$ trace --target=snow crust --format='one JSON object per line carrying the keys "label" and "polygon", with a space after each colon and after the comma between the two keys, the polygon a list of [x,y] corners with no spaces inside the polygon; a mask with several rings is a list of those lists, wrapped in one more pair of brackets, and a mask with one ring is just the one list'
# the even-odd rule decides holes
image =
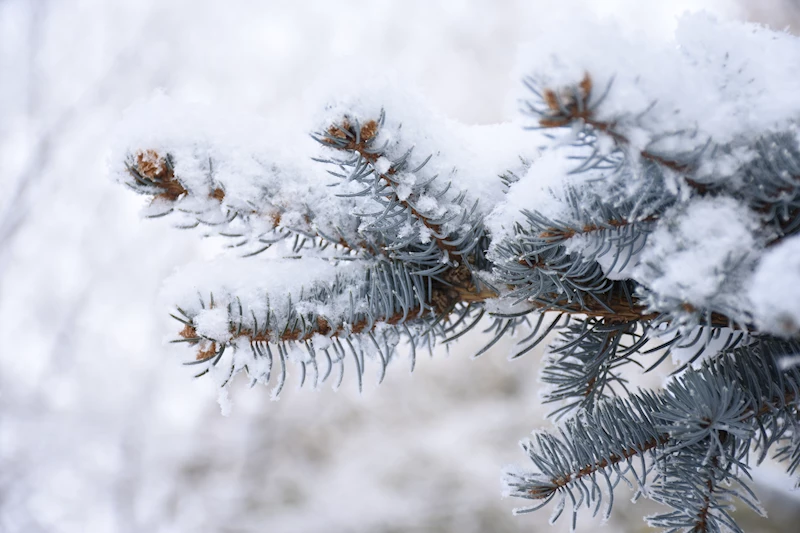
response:
{"label": "snow crust", "polygon": [[486,222],[487,228],[493,236],[493,241],[497,242],[513,234],[516,225],[525,223],[525,211],[535,211],[549,218],[570,223],[575,221],[566,202],[566,192],[569,187],[576,187],[590,178],[592,174],[570,174],[576,163],[567,158],[571,151],[567,148],[555,146],[543,151],[534,158],[530,165],[517,182],[513,183],[501,202],[488,216]]}
{"label": "snow crust", "polygon": [[[443,199],[451,199],[463,192],[468,195],[464,205],[471,206],[477,200],[480,212],[487,213],[504,197],[499,176],[507,172],[524,168],[523,160],[532,158],[536,153],[539,136],[523,130],[514,122],[479,125],[465,124],[444,115],[421,95],[395,76],[378,76],[355,80],[346,72],[338,74],[325,89],[315,95],[319,111],[314,119],[319,130],[338,123],[345,117],[362,124],[376,119],[385,111],[385,124],[377,140],[377,146],[387,145],[389,160],[398,158],[412,149],[411,169],[431,157],[420,172],[427,177],[438,176],[436,181],[442,189],[451,181],[451,190]],[[387,160],[378,160],[379,167],[387,169]]]}

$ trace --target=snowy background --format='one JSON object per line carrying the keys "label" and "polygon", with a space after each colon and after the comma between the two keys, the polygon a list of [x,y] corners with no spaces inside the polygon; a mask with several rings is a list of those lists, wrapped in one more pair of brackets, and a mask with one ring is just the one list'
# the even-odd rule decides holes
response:
{"label": "snowy background", "polygon": [[[354,78],[394,72],[451,117],[474,124],[512,119],[515,105],[507,96],[519,82],[512,73],[517,45],[546,25],[551,11],[587,10],[638,27],[655,39],[668,38],[681,11],[705,8],[721,16],[762,21],[775,27],[800,29],[800,7],[791,0],[710,0],[657,2],[646,0],[343,1],[79,0],[0,0],[0,305],[0,532],[447,532],[564,531],[567,521],[549,529],[546,512],[514,518],[509,511],[520,502],[500,499],[500,470],[506,464],[525,460],[515,442],[546,422],[537,398],[536,353],[509,364],[504,345],[476,360],[469,359],[477,337],[468,338],[450,353],[420,360],[413,376],[395,369],[380,388],[370,387],[360,397],[347,381],[338,393],[287,390],[280,402],[270,402],[268,388],[235,389],[233,415],[222,418],[212,382],[192,379],[163,340],[174,334],[174,324],[156,301],[161,282],[178,266],[216,252],[213,247],[160,221],[140,221],[141,200],[107,179],[108,143],[124,109],[160,90],[176,98],[264,116],[301,110],[308,93],[323,90],[331,73],[346,67]],[[772,520],[741,519],[747,531],[785,531],[800,518],[800,499],[773,487],[769,468],[756,477]],[[621,493],[609,531],[643,531],[645,505],[629,506]],[[578,528],[597,526],[586,516]]]}

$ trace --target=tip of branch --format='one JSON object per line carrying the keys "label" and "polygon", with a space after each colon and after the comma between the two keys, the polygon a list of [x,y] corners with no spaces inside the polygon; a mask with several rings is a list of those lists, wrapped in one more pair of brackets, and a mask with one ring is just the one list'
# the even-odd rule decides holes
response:
{"label": "tip of branch", "polygon": [[542,91],[542,97],[549,111],[539,121],[541,126],[548,128],[564,126],[574,120],[588,117],[590,113],[589,105],[593,87],[592,77],[586,72],[583,78],[576,86],[561,88],[556,90],[549,88]]}
{"label": "tip of branch", "polygon": [[172,166],[166,157],[151,149],[139,150],[134,156],[134,163],[131,173],[138,182],[144,181],[144,184],[155,188],[161,191],[155,197],[173,202],[183,195],[187,193],[187,191],[176,178]]}
{"label": "tip of branch", "polygon": [[377,136],[380,126],[376,120],[370,120],[365,123],[357,130],[357,123],[355,126],[346,118],[339,124],[331,125],[327,130],[327,138],[323,138],[322,141],[327,144],[334,145],[338,148],[349,150],[354,150],[360,147],[363,147]]}

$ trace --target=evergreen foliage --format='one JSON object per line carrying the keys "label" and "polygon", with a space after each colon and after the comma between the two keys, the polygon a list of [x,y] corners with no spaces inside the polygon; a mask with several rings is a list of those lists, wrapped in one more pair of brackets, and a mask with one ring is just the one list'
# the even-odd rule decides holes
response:
{"label": "evergreen foliage", "polygon": [[[797,304],[779,312],[757,288],[776,276],[790,285],[800,272],[776,272],[769,257],[796,246],[800,224],[800,137],[793,108],[773,120],[767,115],[770,88],[746,79],[747,61],[759,63],[752,50],[714,55],[691,39],[678,51],[641,52],[648,61],[676,61],[688,70],[663,75],[696,74],[709,67],[716,76],[692,88],[720,107],[681,121],[674,118],[697,93],[687,90],[663,102],[647,92],[661,80],[654,73],[618,72],[627,65],[591,64],[569,82],[546,70],[525,79],[524,112],[539,132],[528,132],[531,146],[545,139],[543,150],[505,151],[477,170],[459,157],[518,138],[493,127],[475,128],[456,149],[415,125],[401,127],[403,109],[355,104],[328,110],[340,114],[315,131],[314,165],[327,170],[327,178],[277,154],[248,154],[205,140],[186,144],[157,141],[128,148],[119,177],[136,192],[152,197],[149,215],[178,217],[179,224],[231,239],[232,246],[257,257],[215,267],[200,264],[197,275],[178,275],[175,318],[183,328],[176,341],[192,345],[196,359],[186,362],[200,375],[212,373],[223,387],[238,372],[282,390],[290,365],[297,366],[301,382],[340,384],[347,365],[361,383],[368,366],[376,364],[380,381],[399,354],[427,347],[456,340],[484,319],[493,320],[484,352],[505,336],[524,331],[514,357],[523,356],[546,339],[552,339],[541,376],[558,425],[552,432],[537,432],[522,445],[533,466],[507,472],[509,494],[535,501],[526,513],[555,502],[554,520],[570,507],[573,523],[581,506],[609,514],[618,484],[672,508],[648,521],[668,531],[741,531],[730,514],[736,500],[758,509],[757,499],[747,484],[750,469],[773,451],[794,476],[800,463],[798,420],[800,372],[791,360],[799,354]],[[763,54],[784,70],[800,55],[800,43],[786,36],[694,19],[685,24],[729,36],[733,31],[772,43]],[[685,362],[661,391],[630,388],[630,363],[649,371],[677,353]],[[651,98],[645,108],[623,108],[633,90]],[[748,111],[732,130],[719,122],[731,109]],[[500,199],[481,194],[489,182]],[[738,72],[728,65],[742,59]]]}

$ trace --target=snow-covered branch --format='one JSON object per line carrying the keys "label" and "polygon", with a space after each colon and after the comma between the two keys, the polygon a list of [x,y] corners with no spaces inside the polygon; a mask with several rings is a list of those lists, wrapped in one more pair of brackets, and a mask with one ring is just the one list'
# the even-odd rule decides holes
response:
{"label": "snow-covered branch", "polygon": [[[287,127],[257,122],[240,128],[227,116],[216,122],[186,114],[178,121],[167,100],[138,115],[123,149],[117,178],[151,199],[147,214],[176,216],[218,235],[237,237],[247,256],[266,251],[264,257],[196,264],[173,277],[166,295],[183,327],[177,341],[195,347],[190,364],[225,387],[239,371],[265,383],[277,375],[276,396],[282,389],[290,362],[316,385],[336,375],[339,383],[347,359],[361,382],[368,360],[377,361],[380,382],[404,341],[412,348],[450,342],[470,330],[487,314],[494,318],[492,338],[479,354],[513,331],[529,328],[515,355],[523,355],[556,331],[541,381],[553,388],[544,396],[566,420],[556,434],[540,433],[525,448],[536,470],[513,473],[508,486],[515,495],[548,502],[560,496],[556,517],[568,501],[601,509],[604,485],[611,493],[620,480],[676,510],[651,519],[669,530],[717,531],[737,527],[729,514],[732,498],[756,505],[741,475],[747,475],[751,445],[765,450],[795,434],[800,375],[783,361],[799,352],[800,308],[780,292],[800,285],[796,256],[800,227],[800,85],[792,70],[800,63],[800,41],[762,29],[695,16],[683,19],[675,46],[661,47],[631,39],[604,25],[542,35],[530,53],[523,111],[537,133],[510,124],[476,127],[455,123],[399,93],[335,98],[307,136],[293,136]],[[690,349],[696,353],[662,391],[632,393],[620,368],[631,363],[648,368],[660,365],[672,352]],[[796,440],[782,455],[796,459]]]}

